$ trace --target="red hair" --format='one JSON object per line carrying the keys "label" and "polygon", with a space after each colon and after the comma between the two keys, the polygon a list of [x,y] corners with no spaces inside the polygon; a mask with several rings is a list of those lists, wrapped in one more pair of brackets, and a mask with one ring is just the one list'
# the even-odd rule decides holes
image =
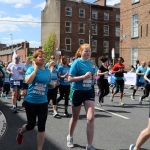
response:
{"label": "red hair", "polygon": [[89,47],[90,47],[90,45],[86,43],[85,43],[81,45],[80,46],[75,55],[75,59],[78,59],[76,58],[81,57],[81,54],[84,48]]}
{"label": "red hair", "polygon": [[43,50],[41,49],[36,50],[33,54],[34,60],[40,55],[41,55],[45,54]]}

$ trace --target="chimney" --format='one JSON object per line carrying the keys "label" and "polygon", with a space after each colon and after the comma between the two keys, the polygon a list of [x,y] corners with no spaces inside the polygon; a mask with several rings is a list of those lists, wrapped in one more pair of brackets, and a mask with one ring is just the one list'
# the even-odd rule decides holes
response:
{"label": "chimney", "polygon": [[103,6],[106,6],[106,0],[97,0],[93,3],[95,4]]}

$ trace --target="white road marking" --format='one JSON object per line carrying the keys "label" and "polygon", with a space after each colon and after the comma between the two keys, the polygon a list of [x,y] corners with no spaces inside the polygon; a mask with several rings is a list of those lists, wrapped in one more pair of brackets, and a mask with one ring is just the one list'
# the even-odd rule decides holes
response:
{"label": "white road marking", "polygon": [[130,119],[130,118],[120,115],[119,114],[108,111],[101,108],[95,107],[95,109],[103,111],[108,113],[119,117],[125,119]]}

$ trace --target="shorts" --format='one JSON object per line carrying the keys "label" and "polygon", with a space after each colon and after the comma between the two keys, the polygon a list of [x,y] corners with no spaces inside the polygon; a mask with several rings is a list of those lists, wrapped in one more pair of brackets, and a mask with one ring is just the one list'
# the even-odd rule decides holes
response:
{"label": "shorts", "polygon": [[85,101],[95,101],[93,91],[92,89],[87,91],[79,90],[72,90],[72,99],[70,101],[72,106],[77,107],[81,105],[83,105],[81,104]]}
{"label": "shorts", "polygon": [[138,87],[141,87],[142,85],[142,87],[146,84],[142,82],[136,81],[136,84],[134,84]]}
{"label": "shorts", "polygon": [[[14,90],[18,89],[22,89],[23,84],[23,80],[10,80],[10,88]],[[17,85],[16,83],[17,81]]]}
{"label": "shorts", "polygon": [[28,84],[24,83],[22,85],[22,90],[28,90]]}
{"label": "shorts", "polygon": [[124,89],[124,80],[123,79],[121,80],[115,80],[116,92],[120,92],[118,91],[121,90],[119,91],[123,93]]}

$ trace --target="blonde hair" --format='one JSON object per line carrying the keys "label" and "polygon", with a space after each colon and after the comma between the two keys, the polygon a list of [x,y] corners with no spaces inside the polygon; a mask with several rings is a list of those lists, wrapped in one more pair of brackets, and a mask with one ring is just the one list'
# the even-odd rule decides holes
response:
{"label": "blonde hair", "polygon": [[50,61],[48,67],[49,68],[53,65],[51,64],[55,64],[55,62],[54,61]]}
{"label": "blonde hair", "polygon": [[81,45],[80,46],[77,51],[75,55],[75,59],[79,58],[80,56],[81,58],[81,54],[84,48],[89,47],[91,46],[87,43],[85,43]]}

